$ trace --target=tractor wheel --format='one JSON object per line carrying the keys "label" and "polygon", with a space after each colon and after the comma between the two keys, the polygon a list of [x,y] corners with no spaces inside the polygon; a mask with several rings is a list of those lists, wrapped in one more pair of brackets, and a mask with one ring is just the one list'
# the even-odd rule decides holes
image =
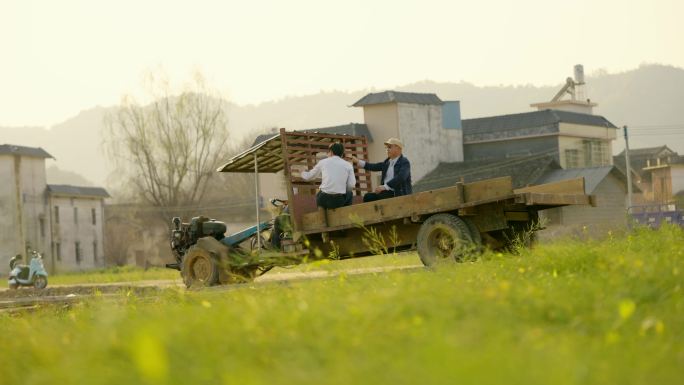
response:
{"label": "tractor wheel", "polygon": [[[259,236],[260,240],[261,249],[266,249],[270,246],[270,242],[260,233],[258,236]],[[257,235],[255,235],[251,237],[250,242],[250,250],[253,251],[257,250]]]}
{"label": "tractor wheel", "polygon": [[35,279],[33,284],[36,289],[43,289],[47,286],[48,282],[47,277],[42,275],[38,275]]}
{"label": "tractor wheel", "polygon": [[200,286],[212,286],[218,283],[218,278],[219,272],[218,265],[214,257],[208,251],[194,245],[188,250],[183,259],[181,274],[185,284],[188,288]]}
{"label": "tractor wheel", "polygon": [[456,216],[449,214],[436,214],[427,219],[420,227],[417,238],[417,247],[420,258],[424,265],[429,267],[440,264],[463,260],[464,257],[475,248],[468,226],[463,220]]}

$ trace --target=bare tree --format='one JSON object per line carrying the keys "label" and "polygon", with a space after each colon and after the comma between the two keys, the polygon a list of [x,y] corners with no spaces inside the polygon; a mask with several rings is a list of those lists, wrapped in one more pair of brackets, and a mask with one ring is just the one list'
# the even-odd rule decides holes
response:
{"label": "bare tree", "polygon": [[[197,205],[205,194],[209,180],[222,159],[221,152],[225,150],[229,135],[227,120],[223,107],[223,100],[208,88],[201,75],[196,75],[192,83],[179,95],[172,95],[167,81],[149,76],[149,90],[153,100],[150,104],[142,106],[130,96],[124,97],[117,111],[107,118],[108,133],[105,145],[108,154],[116,163],[120,179],[130,182],[132,192],[145,203],[164,208]],[[171,214],[162,209],[165,220]]]}

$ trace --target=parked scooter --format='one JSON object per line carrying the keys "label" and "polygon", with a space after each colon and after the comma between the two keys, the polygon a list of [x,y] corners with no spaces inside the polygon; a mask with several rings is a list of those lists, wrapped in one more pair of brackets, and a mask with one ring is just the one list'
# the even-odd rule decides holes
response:
{"label": "parked scooter", "polygon": [[47,278],[48,276],[47,272],[44,267],[41,254],[34,250],[31,253],[32,257],[29,265],[20,265],[17,257],[14,257],[10,262],[10,266],[11,270],[9,276],[8,283],[10,289],[16,289],[20,286],[33,286],[38,289],[42,289],[46,287],[48,282]]}

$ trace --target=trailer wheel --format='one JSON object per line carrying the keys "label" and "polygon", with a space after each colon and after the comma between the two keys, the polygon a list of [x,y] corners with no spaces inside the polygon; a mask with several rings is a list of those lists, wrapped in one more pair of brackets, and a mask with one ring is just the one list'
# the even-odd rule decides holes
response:
{"label": "trailer wheel", "polygon": [[420,227],[417,238],[417,249],[422,262],[426,266],[433,266],[441,263],[457,261],[461,261],[464,257],[475,249],[475,246],[467,224],[463,220],[456,216],[449,214],[437,214],[428,218]]}
{"label": "trailer wheel", "polygon": [[195,286],[210,286],[215,285],[218,281],[218,266],[216,261],[208,251],[194,245],[187,252],[184,256],[181,274],[185,284],[189,288]]}
{"label": "trailer wheel", "polygon": [[460,218],[467,226],[469,230],[469,233],[474,244],[477,252],[481,252],[483,248],[482,247],[483,243],[481,234],[479,230],[473,221],[469,218]]}

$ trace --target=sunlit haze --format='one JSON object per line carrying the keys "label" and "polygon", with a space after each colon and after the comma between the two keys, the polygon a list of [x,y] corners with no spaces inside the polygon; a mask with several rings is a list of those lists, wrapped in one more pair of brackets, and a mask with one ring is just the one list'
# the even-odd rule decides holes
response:
{"label": "sunlit haze", "polygon": [[212,86],[233,103],[249,104],[330,90],[384,89],[426,79],[441,81],[466,81],[478,85],[559,84],[571,73],[573,64],[583,63],[588,74],[601,68],[613,73],[635,68],[644,63],[660,63],[684,67],[684,22],[684,0],[650,0],[636,1],[600,0],[560,1],[549,0],[413,1],[221,1],[198,0],[186,1],[0,0],[0,126],[53,125],[90,107],[116,105],[124,94],[140,95],[144,71],[163,70],[178,88],[191,77],[194,70],[201,70]]}

